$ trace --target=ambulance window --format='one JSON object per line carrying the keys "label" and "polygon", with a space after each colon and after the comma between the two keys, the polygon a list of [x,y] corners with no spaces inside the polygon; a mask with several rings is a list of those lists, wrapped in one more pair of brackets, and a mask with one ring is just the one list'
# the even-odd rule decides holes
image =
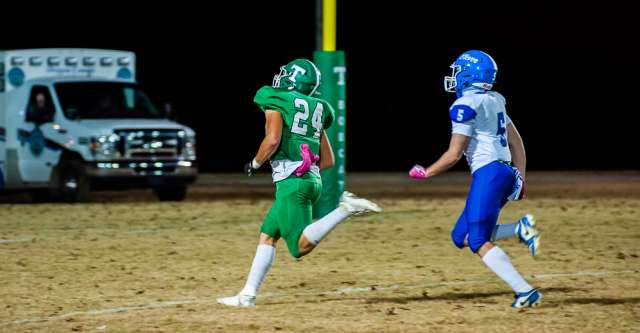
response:
{"label": "ambulance window", "polygon": [[62,114],[69,119],[98,119],[121,118],[160,118],[163,116],[154,106],[136,84],[116,82],[63,82],[54,84],[54,88],[61,108]]}
{"label": "ambulance window", "polygon": [[45,86],[33,86],[26,112],[26,121],[40,124],[53,121],[55,110],[49,89]]}

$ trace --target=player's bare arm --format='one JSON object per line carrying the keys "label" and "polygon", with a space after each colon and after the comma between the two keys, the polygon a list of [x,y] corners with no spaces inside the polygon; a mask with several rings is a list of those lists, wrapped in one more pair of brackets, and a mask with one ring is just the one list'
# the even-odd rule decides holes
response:
{"label": "player's bare arm", "polygon": [[279,112],[271,110],[265,110],[266,126],[266,133],[264,138],[255,157],[255,161],[261,165],[265,163],[277,150],[281,140],[283,123],[282,117]]}
{"label": "player's bare arm", "polygon": [[263,164],[276,152],[280,144],[282,132],[283,122],[281,114],[279,112],[272,110],[265,110],[266,126],[266,133],[264,138],[254,159],[245,165],[245,173],[250,176]]}
{"label": "player's bare arm", "polygon": [[320,138],[320,156],[319,167],[321,170],[326,169],[332,167],[335,163],[334,154],[329,140],[326,134],[326,131],[323,131]]}
{"label": "player's bare arm", "polygon": [[513,164],[518,170],[520,172],[523,179],[526,179],[526,155],[524,145],[522,139],[513,122],[512,122],[507,126],[508,136],[508,143],[511,154]]}
{"label": "player's bare arm", "polygon": [[449,147],[441,156],[437,161],[427,168],[425,169],[421,166],[417,165],[411,170],[410,175],[415,178],[424,179],[431,177],[444,172],[448,170],[456,164],[462,157],[470,141],[470,137],[459,134],[452,134]]}

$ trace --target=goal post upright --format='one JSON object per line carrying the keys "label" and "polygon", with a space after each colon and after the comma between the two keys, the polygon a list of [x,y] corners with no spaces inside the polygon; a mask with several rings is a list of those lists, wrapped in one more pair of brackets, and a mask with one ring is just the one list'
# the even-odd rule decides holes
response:
{"label": "goal post upright", "polygon": [[331,168],[322,171],[323,189],[321,197],[314,207],[314,218],[320,218],[336,208],[345,187],[346,175],[346,63],[344,51],[336,50],[337,30],[337,0],[316,0],[316,50],[313,54],[313,59],[321,73],[322,83],[319,88],[320,97],[332,105],[335,111],[335,118],[333,124],[327,131],[327,136],[333,148],[335,159],[335,165]]}

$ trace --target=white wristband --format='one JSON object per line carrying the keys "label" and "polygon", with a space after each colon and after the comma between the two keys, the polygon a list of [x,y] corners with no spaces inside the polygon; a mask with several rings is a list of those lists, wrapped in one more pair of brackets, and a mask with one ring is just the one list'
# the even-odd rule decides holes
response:
{"label": "white wristband", "polygon": [[251,167],[254,169],[259,169],[261,165],[261,164],[257,162],[255,158],[254,158],[251,163]]}

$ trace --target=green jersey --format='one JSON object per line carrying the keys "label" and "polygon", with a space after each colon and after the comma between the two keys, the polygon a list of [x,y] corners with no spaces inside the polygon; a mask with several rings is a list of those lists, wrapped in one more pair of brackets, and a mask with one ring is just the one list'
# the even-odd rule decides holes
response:
{"label": "green jersey", "polygon": [[[287,178],[301,163],[300,144],[307,144],[313,153],[319,154],[320,148],[320,134],[332,125],[335,113],[331,105],[324,100],[302,94],[294,90],[286,90],[263,86],[256,94],[254,101],[262,111],[269,110],[277,111],[281,114],[283,121],[282,135],[279,148],[271,158],[271,164],[273,171],[273,177],[276,182]],[[317,166],[310,171],[319,176],[319,170]]]}

